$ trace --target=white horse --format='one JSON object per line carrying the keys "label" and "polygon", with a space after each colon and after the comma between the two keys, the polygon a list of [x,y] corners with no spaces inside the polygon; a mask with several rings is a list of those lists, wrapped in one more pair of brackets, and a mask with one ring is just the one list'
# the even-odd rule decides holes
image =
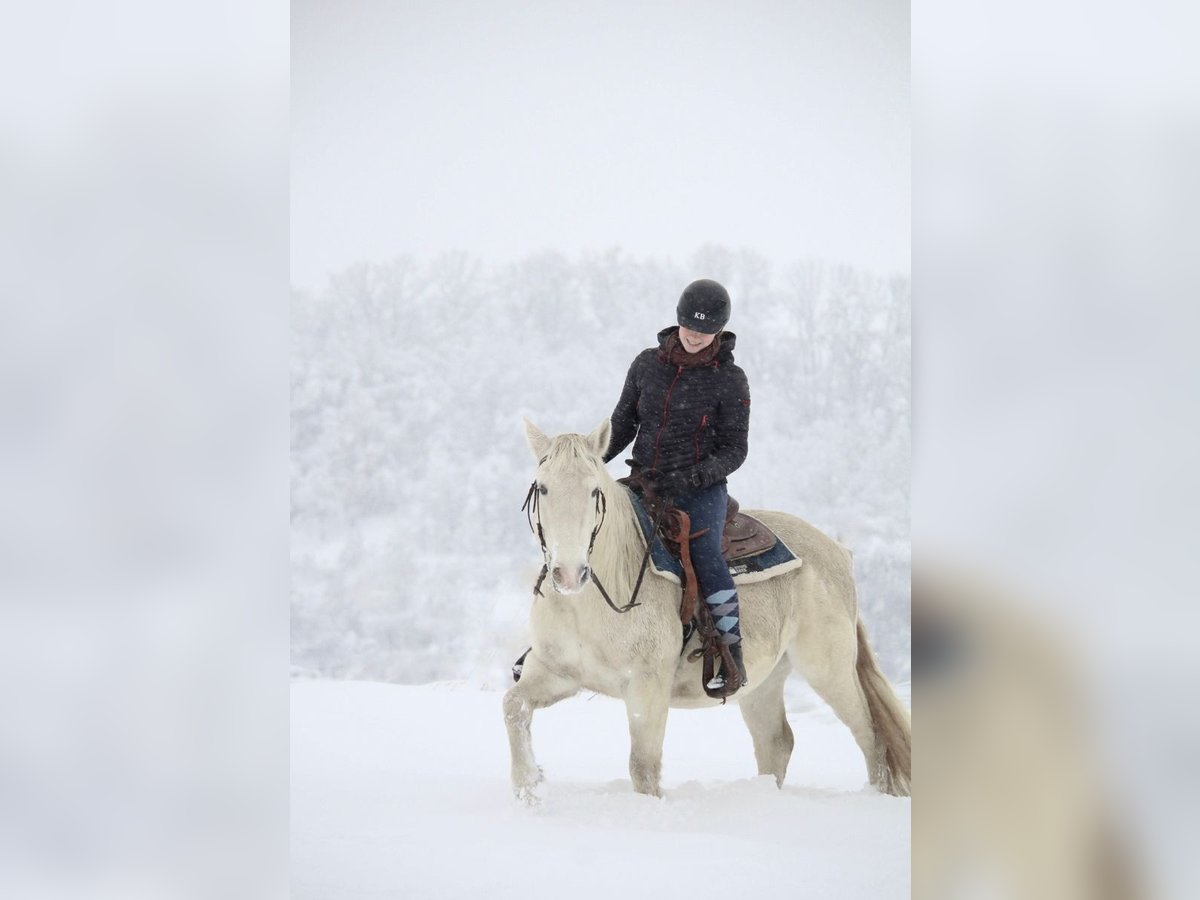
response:
{"label": "white horse", "polygon": [[[519,682],[504,695],[503,706],[511,751],[513,790],[522,801],[535,803],[542,774],[534,759],[530,729],[533,712],[587,689],[625,700],[631,740],[629,771],[635,791],[661,797],[662,750],[669,706],[691,708],[718,705],[702,690],[700,664],[681,657],[680,590],[676,584],[648,574],[641,586],[637,606],[622,616],[613,612],[596,588],[594,575],[618,604],[629,601],[646,546],[627,491],[608,474],[601,460],[612,431],[606,418],[590,435],[564,434],[551,438],[526,420],[526,437],[538,463],[535,479],[548,574],[541,595],[535,593],[531,613],[532,645]],[[869,780],[880,791],[905,797],[911,788],[911,718],[879,669],[859,617],[850,552],[801,519],[778,512],[754,511],[803,561],[803,566],[768,580],[739,586],[741,629],[749,686],[733,695],[752,737],[759,774],[770,774],[782,785],[794,743],[783,701],[784,681],[794,665],[851,731],[865,758]]]}

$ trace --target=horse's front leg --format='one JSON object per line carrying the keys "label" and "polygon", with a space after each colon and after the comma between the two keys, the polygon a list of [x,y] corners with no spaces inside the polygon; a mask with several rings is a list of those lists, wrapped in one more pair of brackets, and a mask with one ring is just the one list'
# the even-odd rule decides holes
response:
{"label": "horse's front leg", "polygon": [[637,673],[631,679],[625,691],[625,698],[631,741],[629,769],[633,786],[636,792],[661,797],[662,754],[673,673]]}
{"label": "horse's front leg", "polygon": [[504,716],[510,744],[512,785],[515,795],[524,803],[531,804],[537,801],[536,788],[543,779],[541,769],[537,766],[532,748],[531,721],[534,710],[547,707],[576,693],[580,686],[578,681],[549,670],[534,651],[526,659],[520,681],[504,695],[503,704]]}

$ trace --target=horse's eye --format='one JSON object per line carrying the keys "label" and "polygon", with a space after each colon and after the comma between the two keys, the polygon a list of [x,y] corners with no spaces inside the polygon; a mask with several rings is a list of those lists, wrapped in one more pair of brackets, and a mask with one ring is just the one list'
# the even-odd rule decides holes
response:
{"label": "horse's eye", "polygon": [[543,485],[539,484],[538,488],[539,494],[544,495],[548,494],[547,488]]}

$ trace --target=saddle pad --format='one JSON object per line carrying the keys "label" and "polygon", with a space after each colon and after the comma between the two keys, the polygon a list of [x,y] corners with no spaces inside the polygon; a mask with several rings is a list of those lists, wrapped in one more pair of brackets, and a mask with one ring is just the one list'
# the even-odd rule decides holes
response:
{"label": "saddle pad", "polygon": [[[773,547],[756,555],[741,558],[728,565],[735,584],[750,583],[767,579],[802,566],[802,560],[793,553],[781,539],[777,539]],[[682,583],[682,565],[666,548],[658,536],[654,536],[651,546],[650,568],[655,574],[677,583]],[[649,539],[653,523],[637,494],[622,485],[630,497],[645,539]]]}

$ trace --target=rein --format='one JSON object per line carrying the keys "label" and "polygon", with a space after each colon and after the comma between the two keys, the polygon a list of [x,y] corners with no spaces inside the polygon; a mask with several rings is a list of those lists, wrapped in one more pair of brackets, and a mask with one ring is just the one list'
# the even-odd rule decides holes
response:
{"label": "rein", "polygon": [[[527,519],[531,530],[538,538],[543,555],[543,566],[534,587],[534,593],[543,596],[540,588],[548,572],[548,564],[546,560],[548,552],[541,521],[539,499],[542,493],[541,487],[535,479],[531,485],[521,509],[527,513]],[[629,603],[619,608],[611,598],[594,569],[591,569],[591,576],[603,598],[611,609],[621,615],[642,604],[637,602],[637,597],[644,578],[650,555],[650,542],[648,541],[639,572]],[[597,537],[606,517],[607,505],[605,494],[597,487],[592,493],[596,500],[597,523],[592,532],[588,550],[589,561]],[[654,523],[652,534],[657,531],[665,509],[660,508]],[[536,530],[533,524],[536,515]]]}

